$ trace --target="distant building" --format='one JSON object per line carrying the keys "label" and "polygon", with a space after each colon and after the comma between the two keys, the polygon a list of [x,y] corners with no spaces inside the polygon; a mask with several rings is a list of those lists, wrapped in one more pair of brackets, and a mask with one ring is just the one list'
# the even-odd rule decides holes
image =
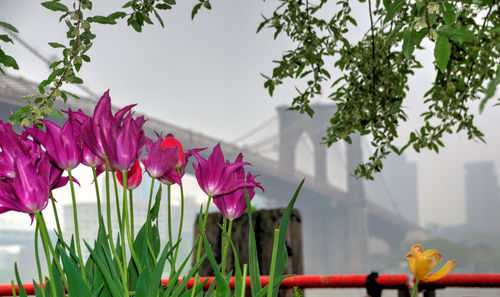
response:
{"label": "distant building", "polygon": [[465,169],[466,217],[467,224],[482,233],[496,234],[500,234],[500,191],[493,161],[485,161],[466,164]]}
{"label": "distant building", "polygon": [[[14,262],[17,262],[21,279],[24,282],[30,282],[36,275],[37,270],[34,249],[34,230],[4,229],[0,229],[0,284],[8,284],[14,276]],[[40,243],[40,255],[43,255],[43,249]]]}

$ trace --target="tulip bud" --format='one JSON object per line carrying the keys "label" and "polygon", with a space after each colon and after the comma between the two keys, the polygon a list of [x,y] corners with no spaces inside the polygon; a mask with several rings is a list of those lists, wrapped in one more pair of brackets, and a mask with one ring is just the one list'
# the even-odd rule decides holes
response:
{"label": "tulip bud", "polygon": [[[137,160],[132,167],[128,170],[127,175],[127,189],[128,189],[132,190],[137,188],[140,184],[142,180],[142,168],[141,168],[139,160]],[[122,172],[117,170],[116,175],[118,180],[121,185],[123,186],[123,179]]]}
{"label": "tulip bud", "polygon": [[184,153],[182,145],[176,138],[171,135],[167,135],[163,141],[161,147],[163,151],[167,148],[173,147],[177,147],[178,155],[178,157],[176,167],[180,167],[184,165],[185,159]]}

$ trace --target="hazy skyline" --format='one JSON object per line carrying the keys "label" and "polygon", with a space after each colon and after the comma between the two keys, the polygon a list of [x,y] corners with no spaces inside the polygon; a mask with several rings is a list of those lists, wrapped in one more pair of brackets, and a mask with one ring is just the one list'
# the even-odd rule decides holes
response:
{"label": "hazy skyline", "polygon": [[[157,25],[144,27],[144,33],[137,33],[122,20],[115,26],[93,25],[93,31],[97,36],[93,47],[88,53],[92,60],[90,64],[84,64],[80,73],[87,87],[99,94],[110,88],[113,103],[119,105],[138,103],[137,110],[170,123],[228,141],[235,139],[276,115],[275,107],[279,105],[289,105],[295,93],[294,82],[283,84],[276,89],[274,98],[270,99],[259,73],[270,73],[273,66],[272,60],[278,58],[283,50],[288,49],[289,43],[284,37],[273,41],[272,31],[266,30],[258,35],[254,33],[261,19],[260,14],[269,15],[273,6],[273,2],[230,0],[214,1],[212,11],[201,10],[193,22],[190,18],[191,10],[196,1],[180,2],[171,10],[164,13],[166,30]],[[407,159],[417,162],[420,223],[424,225],[430,222],[448,225],[463,223],[465,219],[464,184],[464,165],[471,162],[489,160],[494,161],[498,178],[500,165],[500,135],[496,130],[499,110],[489,104],[484,113],[477,117],[477,124],[486,135],[487,145],[470,141],[465,134],[445,136],[446,147],[438,154],[426,151],[418,154],[408,149]],[[48,47],[47,42],[55,41],[66,44],[64,24],[58,22],[59,14],[49,11],[36,2],[4,0],[0,4],[0,20],[12,23],[20,30],[19,36],[45,56],[58,55],[58,51]],[[433,69],[430,64],[431,50],[417,52],[418,57],[422,58],[425,69],[419,70],[411,80],[411,88],[406,103],[409,120],[400,127],[401,144],[406,141],[410,131],[418,128],[421,123],[419,116],[425,109],[422,97],[433,78]],[[17,43],[13,46],[2,44],[2,48],[17,59],[21,69],[9,73],[37,81],[44,79],[48,74],[47,66]],[[106,15],[119,8],[122,1],[95,1],[93,14]],[[360,12],[359,28],[355,32],[366,32],[366,10]],[[325,83],[324,88],[327,95],[329,83]],[[478,111],[475,104],[470,110]],[[323,98],[320,102],[329,102]]]}

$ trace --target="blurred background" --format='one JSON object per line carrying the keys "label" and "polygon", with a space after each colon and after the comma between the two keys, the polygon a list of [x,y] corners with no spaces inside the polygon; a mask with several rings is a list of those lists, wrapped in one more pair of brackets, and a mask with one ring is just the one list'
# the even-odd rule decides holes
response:
{"label": "blurred background", "polygon": [[[467,135],[445,136],[445,148],[438,154],[426,151],[418,153],[409,150],[402,156],[391,155],[385,162],[383,172],[372,181],[357,180],[351,176],[355,166],[371,154],[370,138],[355,137],[352,145],[339,143],[327,148],[321,139],[335,106],[328,100],[330,82],[324,84],[324,96],[317,99],[313,107],[316,113],[313,118],[286,109],[301,82],[292,81],[278,87],[273,98],[269,97],[260,74],[272,71],[272,61],[293,45],[283,37],[274,41],[271,30],[255,33],[263,15],[271,14],[275,2],[221,0],[212,3],[212,11],[201,10],[192,22],[191,10],[196,1],[183,1],[164,14],[165,30],[158,25],[144,27],[144,32],[138,34],[123,22],[115,26],[94,25],[92,29],[97,36],[90,51],[91,63],[83,65],[79,75],[84,80],[87,91],[71,86],[66,89],[82,95],[82,100],[71,100],[66,107],[80,107],[89,112],[104,91],[109,89],[113,104],[117,107],[138,103],[134,109],[147,117],[146,131],[151,138],[155,131],[173,134],[183,142],[185,148],[212,147],[219,141],[228,159],[233,160],[240,150],[253,165],[249,170],[258,175],[266,191],[257,195],[254,201],[256,208],[284,207],[303,176],[307,181],[296,205],[302,215],[304,269],[306,274],[370,273],[409,273],[404,255],[414,242],[422,242],[425,249],[432,247],[441,251],[445,259],[457,258],[456,272],[500,272],[500,191],[498,173],[500,166],[500,139],[497,108],[489,106],[476,118],[478,127],[485,133],[486,144],[467,140]],[[0,5],[0,20],[13,24],[19,31],[12,45],[2,45],[5,52],[15,57],[21,69],[0,77],[0,119],[4,121],[23,103],[21,96],[36,92],[36,85],[49,74],[48,63],[57,59],[59,53],[46,42],[66,43],[65,25],[58,22],[58,15],[31,1],[1,0]],[[0,216],[0,283],[9,283],[13,276],[13,262],[18,260],[23,279],[28,283],[36,271],[32,247],[34,229],[28,216],[10,213]],[[422,98],[434,75],[431,50],[417,52],[424,65],[411,79],[406,105],[409,118],[400,128],[400,144],[406,143],[409,133],[421,125],[420,115],[426,108]],[[82,237],[91,241],[96,228],[95,197],[89,169],[81,166],[74,173],[82,185],[78,191]],[[182,245],[186,256],[192,242],[193,223],[200,204],[207,200],[189,171],[184,181],[188,207]],[[66,234],[72,232],[70,201],[67,188],[55,193]],[[144,175],[143,183],[135,194],[137,223],[145,216],[150,180]],[[119,9],[123,1],[94,1],[93,14],[106,15]],[[356,10],[357,2],[352,10],[359,14],[358,28],[353,28],[353,40],[359,39],[368,27],[365,9]],[[174,190],[174,217],[178,215],[179,192]],[[499,291],[483,291],[480,296],[498,296]],[[166,220],[160,221],[160,228],[166,236]]]}

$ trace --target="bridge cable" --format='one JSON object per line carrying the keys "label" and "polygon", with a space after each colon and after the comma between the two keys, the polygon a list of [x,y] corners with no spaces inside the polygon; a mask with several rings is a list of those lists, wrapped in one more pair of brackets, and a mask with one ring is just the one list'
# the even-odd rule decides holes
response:
{"label": "bridge cable", "polygon": [[[255,143],[249,145],[248,147],[251,151],[252,150],[256,148],[262,147],[279,139],[279,135],[284,135],[289,134],[292,130],[296,129],[299,125],[303,123],[304,119],[305,118],[300,118],[299,120],[295,121],[290,125],[283,131],[280,131],[273,134]],[[305,131],[308,132],[310,131]]]}
{"label": "bridge cable", "polygon": [[238,143],[244,140],[266,128],[272,123],[279,118],[276,115],[261,124],[255,128],[241,136],[236,138],[231,141],[233,143]]}

